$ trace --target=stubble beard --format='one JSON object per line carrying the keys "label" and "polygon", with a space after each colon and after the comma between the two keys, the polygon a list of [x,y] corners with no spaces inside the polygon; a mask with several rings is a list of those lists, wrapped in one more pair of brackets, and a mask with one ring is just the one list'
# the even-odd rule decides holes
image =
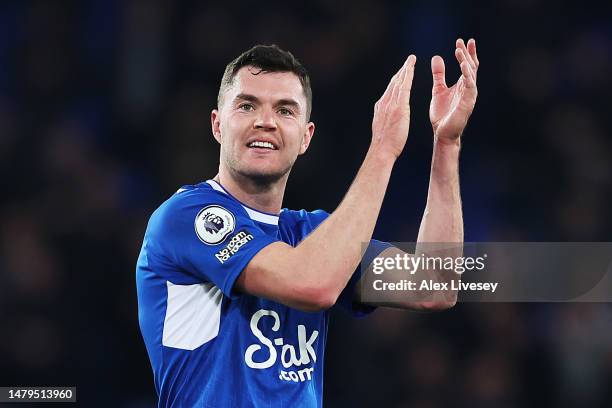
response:
{"label": "stubble beard", "polygon": [[228,170],[232,173],[235,178],[242,179],[247,179],[257,186],[262,187],[272,186],[278,182],[284,177],[288,175],[293,166],[293,163],[288,164],[286,167],[278,171],[262,171],[254,169],[244,168],[240,165],[239,160],[233,157],[231,158],[228,157],[226,161]]}

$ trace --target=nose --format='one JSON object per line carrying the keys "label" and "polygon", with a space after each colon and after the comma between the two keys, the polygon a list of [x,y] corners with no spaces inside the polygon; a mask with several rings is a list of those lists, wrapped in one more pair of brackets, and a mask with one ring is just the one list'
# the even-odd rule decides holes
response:
{"label": "nose", "polygon": [[269,131],[270,130],[276,130],[277,126],[275,120],[273,111],[271,109],[263,108],[259,110],[259,113],[254,123],[254,129]]}

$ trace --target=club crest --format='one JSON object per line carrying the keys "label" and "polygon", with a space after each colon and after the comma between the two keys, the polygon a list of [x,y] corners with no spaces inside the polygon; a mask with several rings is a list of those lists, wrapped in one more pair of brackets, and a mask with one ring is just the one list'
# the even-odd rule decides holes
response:
{"label": "club crest", "polygon": [[195,222],[195,230],[199,239],[206,244],[211,245],[215,245],[223,242],[225,238],[233,232],[235,227],[235,218],[233,214],[223,207],[216,205],[210,205],[201,210],[196,217]]}

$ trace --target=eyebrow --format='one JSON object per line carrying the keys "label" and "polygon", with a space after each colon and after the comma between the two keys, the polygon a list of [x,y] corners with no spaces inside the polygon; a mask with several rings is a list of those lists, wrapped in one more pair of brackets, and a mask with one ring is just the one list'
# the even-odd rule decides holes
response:
{"label": "eyebrow", "polygon": [[[293,107],[300,112],[300,105],[296,100],[289,98],[278,99],[274,105],[275,106],[289,106]],[[256,96],[249,94],[244,93],[240,93],[234,98],[237,100],[242,100],[251,102],[260,103],[260,100]]]}

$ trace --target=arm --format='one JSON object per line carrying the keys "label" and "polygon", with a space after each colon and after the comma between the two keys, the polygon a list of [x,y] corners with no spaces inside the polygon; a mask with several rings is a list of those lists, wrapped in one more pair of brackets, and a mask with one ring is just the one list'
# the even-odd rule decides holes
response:
{"label": "arm", "polygon": [[[461,135],[473,110],[477,96],[476,77],[478,66],[475,41],[471,39],[466,46],[462,40],[457,40],[455,54],[461,68],[462,74],[457,83],[450,88],[446,86],[444,60],[436,55],[432,60],[432,74],[433,78],[432,99],[430,107],[430,118],[434,133],[434,146],[427,201],[420,227],[417,240],[416,256],[420,256],[427,247],[426,243],[463,243],[463,224],[459,180],[459,156]],[[451,307],[457,302],[457,291],[451,289],[435,293],[433,300],[430,292],[421,293],[422,298],[415,298],[419,293],[411,293],[411,298],[407,300],[393,293],[387,302],[379,303],[375,305],[417,310],[439,310]],[[439,270],[420,270],[411,276],[436,282],[448,282],[458,277],[453,271]],[[444,257],[449,256],[455,258],[462,255],[462,245],[457,245],[436,254]],[[385,272],[388,281],[396,281],[407,277],[406,270],[392,270]],[[389,248],[379,256],[384,257],[404,256],[404,252],[396,248]],[[366,273],[367,279],[365,283],[371,287],[372,277],[371,267]]]}
{"label": "arm", "polygon": [[311,311],[326,309],[333,305],[361,260],[362,252],[362,243],[370,240],[382,203],[394,163],[404,146],[408,135],[410,114],[409,101],[416,58],[411,55],[391,80],[385,92],[375,106],[372,128],[372,141],[365,159],[356,177],[340,205],[321,225],[295,248],[283,243],[274,243],[261,250],[249,263],[236,282],[237,288],[244,292],[274,300],[295,308]]}

